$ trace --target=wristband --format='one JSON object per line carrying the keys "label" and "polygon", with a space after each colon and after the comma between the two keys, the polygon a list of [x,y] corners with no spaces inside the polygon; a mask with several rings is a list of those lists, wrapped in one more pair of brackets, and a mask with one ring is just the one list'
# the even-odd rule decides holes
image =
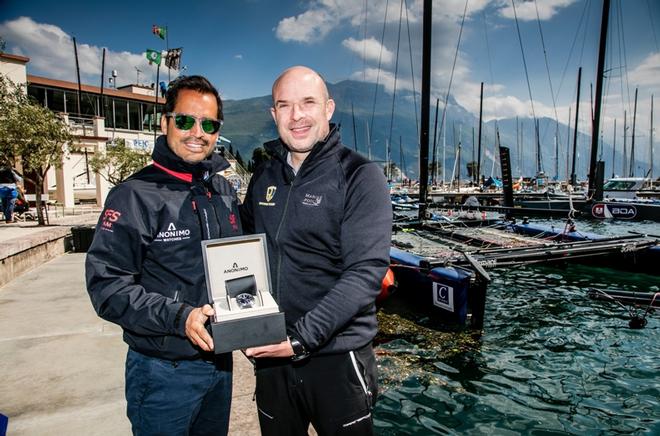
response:
{"label": "wristband", "polygon": [[307,358],[310,354],[303,345],[297,338],[289,337],[289,340],[293,350],[294,354],[290,359],[295,362],[303,360]]}

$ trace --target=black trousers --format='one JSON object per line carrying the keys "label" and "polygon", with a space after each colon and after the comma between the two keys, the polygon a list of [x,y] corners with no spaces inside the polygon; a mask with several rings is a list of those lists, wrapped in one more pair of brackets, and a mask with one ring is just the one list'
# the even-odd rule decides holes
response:
{"label": "black trousers", "polygon": [[373,434],[372,410],[377,394],[377,370],[374,352],[371,343],[357,350],[333,355],[313,356],[301,362],[292,362],[288,359],[257,359],[256,374],[256,397],[261,431],[263,436],[286,436],[307,435],[310,421],[320,436],[331,435],[357,435],[361,436]]}

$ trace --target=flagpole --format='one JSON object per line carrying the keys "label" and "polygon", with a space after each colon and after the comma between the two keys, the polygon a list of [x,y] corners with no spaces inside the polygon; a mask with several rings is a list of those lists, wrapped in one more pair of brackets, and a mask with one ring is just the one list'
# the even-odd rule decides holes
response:
{"label": "flagpole", "polygon": [[[157,108],[158,103],[159,89],[158,85],[154,87],[155,95],[154,116],[154,146],[155,148],[157,137],[157,132],[158,120],[156,120]],[[160,62],[158,62],[157,65],[157,70],[156,83],[157,85],[159,80],[159,78]]]}
{"label": "flagpole", "polygon": [[[165,27],[166,47],[167,53],[169,56],[169,30],[167,25]],[[170,72],[170,68],[168,65],[168,85],[171,80]]]}

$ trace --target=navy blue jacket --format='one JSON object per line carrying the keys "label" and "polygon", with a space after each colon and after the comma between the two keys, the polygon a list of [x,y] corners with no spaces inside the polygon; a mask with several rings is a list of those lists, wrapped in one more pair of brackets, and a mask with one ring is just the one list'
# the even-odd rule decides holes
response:
{"label": "navy blue jacket", "polygon": [[240,235],[242,231],[238,213],[238,204],[234,190],[226,180],[215,173],[230,166],[225,159],[214,153],[211,158],[194,165],[186,163],[173,153],[167,145],[165,135],[158,139],[153,155],[154,162],[111,190],[108,196],[86,259],[86,277],[88,291],[96,312],[104,319],[120,325],[124,331],[124,340],[132,349],[147,355],[171,360],[200,358],[203,354],[185,337],[185,322],[192,309],[209,303],[201,247],[201,240]]}
{"label": "navy blue jacket", "polygon": [[273,294],[280,307],[285,313],[288,333],[302,341],[308,350],[320,354],[338,353],[356,349],[370,342],[377,332],[375,299],[379,292],[389,261],[392,216],[391,203],[385,178],[379,166],[342,145],[338,131],[334,126],[326,140],[316,144],[295,175],[286,161],[287,151],[279,139],[264,145],[273,158],[260,166],[252,177],[241,212],[245,232],[266,233],[268,244]]}

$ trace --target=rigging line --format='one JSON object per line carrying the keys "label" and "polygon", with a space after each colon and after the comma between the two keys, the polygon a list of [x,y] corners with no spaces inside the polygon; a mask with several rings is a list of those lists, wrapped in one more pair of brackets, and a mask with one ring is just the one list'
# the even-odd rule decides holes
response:
{"label": "rigging line", "polygon": [[[449,95],[450,95],[454,72],[461,40],[468,6],[469,0],[466,0],[465,6],[460,29],[451,72],[447,92],[444,103],[440,129],[439,137],[442,137],[443,130],[445,125],[446,114],[448,103]],[[444,167],[445,163],[443,159],[442,165],[443,169],[443,176],[444,174]]]}
{"label": "rigging line", "polygon": [[558,97],[561,91],[571,58],[572,58],[574,49],[577,41],[580,30],[584,21],[586,11],[589,3],[585,1],[581,16],[577,26],[571,47],[569,51],[569,54],[566,60],[566,64],[564,66],[561,77],[559,86],[555,97]]}
{"label": "rigging line", "polygon": [[623,49],[623,74],[624,72],[628,99],[628,107],[630,108],[631,103],[629,78],[628,77],[627,58],[626,49],[625,36],[623,22],[624,19],[623,14],[622,2],[619,3],[620,23],[621,29],[620,31],[621,41]]}
{"label": "rigging line", "polygon": [[660,51],[656,34],[655,27],[653,20],[653,15],[649,2],[649,0],[646,0],[648,11],[649,9],[649,18],[651,23],[651,27],[654,38],[655,45],[656,51]]}
{"label": "rigging line", "polygon": [[[615,2],[615,7],[614,7],[616,23],[616,28],[618,37],[616,41],[618,50],[618,63],[622,65],[623,59],[622,48],[622,44],[620,36],[621,34],[621,17],[618,11],[617,7],[620,7],[620,4]],[[631,112],[630,109],[630,102],[628,97],[628,105],[626,105],[626,94],[624,90],[623,67],[624,66],[620,65],[616,68],[619,70],[619,80],[621,101],[621,105],[625,111]],[[625,128],[624,130],[624,137],[625,135]],[[624,123],[625,126],[625,120]]]}
{"label": "rigging line", "polygon": [[[589,7],[588,12],[589,10],[587,19],[585,23],[585,29],[582,40],[582,46],[580,50],[579,63],[579,65],[582,65],[584,56],[584,52],[585,48],[588,31],[590,20],[589,18],[591,14],[591,7],[590,9]],[[590,4],[593,2],[589,1],[587,2]]]}
{"label": "rigging line", "polygon": [[[348,70],[347,79],[350,79],[350,71],[352,71],[355,64],[357,64],[356,60],[359,55],[356,51],[353,51],[350,58],[349,66]],[[342,111],[336,112],[336,115],[338,112],[338,118],[336,121],[337,125],[340,126],[343,124],[343,119],[346,114]],[[347,97],[348,101],[350,101],[351,105],[353,104],[353,95],[349,94]],[[355,34],[358,38],[361,30],[357,29]]]}
{"label": "rigging line", "polygon": [[417,131],[418,145],[420,136],[419,132],[418,109],[416,101],[416,97],[415,78],[413,62],[411,41],[409,21],[408,15],[408,11],[407,0],[404,0],[406,16],[406,21],[408,37],[408,41],[410,57],[411,73],[413,92],[413,99],[415,118],[415,123]]}
{"label": "rigging line", "polygon": [[378,63],[377,77],[375,90],[374,94],[374,98],[370,123],[369,130],[369,138],[373,138],[373,125],[375,116],[375,112],[378,90],[382,59],[382,54],[384,46],[384,41],[387,19],[389,0],[386,0],[386,4],[383,25],[381,40],[381,44]]}
{"label": "rigging line", "polygon": [[[545,62],[546,70],[548,77],[552,100],[555,117],[557,121],[559,120],[556,105],[556,100],[554,96],[554,92],[550,73],[546,47],[544,41],[541,23],[536,0],[533,1],[535,6],[538,26],[543,49],[544,56]],[[558,127],[557,127],[555,135],[560,146],[562,146],[561,139],[558,134]],[[541,136],[545,136],[545,133]]]}
{"label": "rigging line", "polygon": [[488,63],[489,67],[490,79],[491,85],[494,85],[494,77],[492,67],[492,63],[490,55],[490,51],[489,40],[488,36],[486,20],[485,11],[482,11],[482,20],[484,27],[484,31],[486,43],[487,55]]}
{"label": "rigging line", "polygon": [[368,0],[365,0],[364,5],[364,25],[363,48],[363,81],[366,82],[366,51],[367,31],[367,27],[368,19],[367,21],[368,7]]}
{"label": "rigging line", "polygon": [[516,9],[515,6],[515,1],[511,0],[513,8],[517,32],[523,60],[524,68],[531,105],[533,118],[536,122],[536,118],[533,101],[527,66],[525,58],[524,49],[522,44],[522,40],[520,32]]}
{"label": "rigging line", "polygon": [[404,0],[400,0],[400,13],[398,30],[397,43],[396,58],[394,76],[394,80],[392,96],[392,103],[391,114],[387,147],[391,149],[392,139],[392,134],[394,117],[394,113],[396,94],[396,89],[398,74],[398,67],[400,46],[400,42],[401,28],[403,12],[403,6]]}

